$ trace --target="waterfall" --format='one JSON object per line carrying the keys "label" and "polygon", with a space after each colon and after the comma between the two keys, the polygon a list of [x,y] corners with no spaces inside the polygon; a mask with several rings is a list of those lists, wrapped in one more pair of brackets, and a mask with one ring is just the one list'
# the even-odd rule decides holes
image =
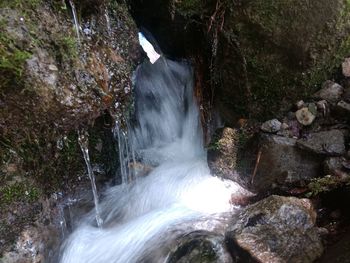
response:
{"label": "waterfall", "polygon": [[[193,93],[193,74],[191,66],[185,61],[177,62],[161,57],[153,63],[146,61],[139,66],[135,73],[135,115],[127,137],[117,126],[116,133],[122,153],[121,160],[121,173],[127,183],[114,186],[108,189],[99,205],[101,218],[103,222],[101,229],[95,226],[94,213],[89,213],[64,244],[61,263],[103,263],[172,262],[171,255],[178,238],[197,231],[208,232],[223,239],[223,228],[229,215],[239,208],[231,205],[231,198],[246,191],[236,183],[211,176],[206,161],[206,154],[203,144],[203,138],[198,109]],[[135,160],[145,166],[150,167],[148,173],[134,180],[128,180],[128,166],[125,162],[125,156],[130,156],[125,145],[130,145],[135,153]]]}

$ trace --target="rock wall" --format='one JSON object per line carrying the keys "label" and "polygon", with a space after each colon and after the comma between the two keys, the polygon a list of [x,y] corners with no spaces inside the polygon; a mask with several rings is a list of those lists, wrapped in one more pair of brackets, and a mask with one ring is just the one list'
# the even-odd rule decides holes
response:
{"label": "rock wall", "polygon": [[[46,0],[5,0],[0,3],[0,130],[0,254],[10,248],[22,229],[37,220],[46,198],[56,192],[63,194],[62,190],[73,190],[79,182],[87,180],[84,164],[78,142],[76,130],[83,128],[89,131],[93,166],[98,165],[103,170],[102,174],[114,174],[113,169],[117,163],[114,155],[115,149],[111,130],[115,120],[128,112],[132,101],[131,92],[131,76],[141,54],[137,43],[137,29],[123,2],[105,0],[97,1],[80,0],[72,1]],[[74,9],[78,25],[74,24],[73,13]]]}

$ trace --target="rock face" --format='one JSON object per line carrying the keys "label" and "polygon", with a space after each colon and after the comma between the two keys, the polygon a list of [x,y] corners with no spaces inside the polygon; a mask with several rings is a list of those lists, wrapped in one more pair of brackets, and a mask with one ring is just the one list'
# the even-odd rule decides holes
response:
{"label": "rock face", "polygon": [[256,175],[253,182],[252,187],[257,191],[263,191],[269,189],[274,186],[282,185],[290,183],[295,183],[302,180],[306,180],[319,176],[321,169],[321,165],[319,157],[314,154],[305,153],[296,147],[296,139],[272,135],[267,136],[263,135],[261,139],[261,155]]}
{"label": "rock face", "polygon": [[345,146],[344,133],[339,130],[332,130],[328,131],[323,131],[315,133],[308,134],[306,138],[300,139],[297,142],[297,144],[300,148],[308,150],[317,154],[325,155],[330,156],[337,156],[345,154]]}
{"label": "rock face", "polygon": [[281,263],[288,262],[312,262],[322,255],[323,249],[318,229],[315,227],[316,215],[311,203],[308,199],[300,199],[292,197],[271,196],[267,198],[243,209],[235,219],[226,234],[226,238],[232,241],[237,246],[248,252],[252,258],[260,262],[273,263],[277,262]]}

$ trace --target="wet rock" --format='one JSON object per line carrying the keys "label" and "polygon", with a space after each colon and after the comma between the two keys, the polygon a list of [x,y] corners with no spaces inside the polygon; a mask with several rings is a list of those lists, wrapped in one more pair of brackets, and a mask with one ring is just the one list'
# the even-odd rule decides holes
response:
{"label": "wet rock", "polygon": [[300,123],[305,126],[311,125],[315,119],[316,117],[309,109],[308,107],[303,107],[295,113],[297,119],[299,123]]}
{"label": "wet rock", "polygon": [[267,121],[262,124],[261,129],[263,131],[269,133],[274,133],[278,132],[281,128],[281,122],[276,119],[272,119],[272,120]]}
{"label": "wet rock", "polygon": [[238,135],[238,130],[234,129],[226,127],[227,128],[220,129],[215,132],[212,142],[209,144],[207,153],[208,165],[210,169],[212,174],[219,177],[233,180],[237,180],[237,173],[235,172],[237,164]]}
{"label": "wet rock", "polygon": [[322,89],[313,95],[314,97],[318,99],[322,99],[327,101],[331,103],[336,103],[340,100],[342,95],[344,91],[344,88],[338,84],[334,82],[328,80],[323,84]]}
{"label": "wet rock", "polygon": [[296,142],[299,148],[308,150],[317,154],[325,155],[330,156],[337,156],[341,155],[345,153],[345,141],[343,132],[339,130],[331,130],[329,131],[323,131],[316,133],[312,133],[308,134],[305,138],[300,139]]}
{"label": "wet rock", "polygon": [[350,58],[345,58],[343,62],[342,63],[342,72],[345,77],[350,77]]}
{"label": "wet rock", "polygon": [[148,175],[154,168],[155,167],[138,162],[132,162],[129,164],[129,168],[131,168],[135,174],[136,178],[139,177]]}
{"label": "wet rock", "polygon": [[296,147],[296,139],[283,137],[275,135],[269,135],[267,136],[262,136],[261,141],[261,156],[259,161],[256,175],[253,181],[253,188],[257,191],[263,191],[274,187],[281,186],[287,183],[295,183],[301,180],[307,180],[318,176],[320,171],[320,161],[317,155],[306,153]]}
{"label": "wet rock", "polygon": [[170,254],[166,262],[169,263],[187,263],[189,262],[214,263],[218,262],[223,263],[233,263],[232,259],[229,253],[225,247],[224,237],[220,235],[215,235],[211,233],[207,233],[203,231],[196,231],[198,232],[193,232],[179,239],[177,248],[172,252]]}
{"label": "wet rock", "polygon": [[39,263],[46,262],[49,253],[51,252],[46,250],[49,246],[52,249],[59,247],[60,238],[57,229],[44,226],[39,227],[29,227],[21,233],[17,241],[13,250],[4,254],[1,262],[11,263],[15,263],[19,262],[24,263]]}
{"label": "wet rock", "polygon": [[227,240],[246,251],[250,254],[250,256],[259,262],[291,262],[312,262],[322,255],[323,249],[318,229],[315,227],[316,215],[311,203],[308,199],[300,199],[293,197],[271,196],[243,209],[233,221],[226,235]]}

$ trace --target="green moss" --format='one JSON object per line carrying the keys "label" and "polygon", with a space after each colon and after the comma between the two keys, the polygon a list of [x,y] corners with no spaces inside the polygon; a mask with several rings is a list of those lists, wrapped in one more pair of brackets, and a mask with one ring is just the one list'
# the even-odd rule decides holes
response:
{"label": "green moss", "polygon": [[1,189],[0,190],[1,201],[0,206],[3,205],[7,205],[13,202],[33,202],[37,201],[40,195],[40,190],[34,186],[31,185],[27,183],[21,182],[17,182],[12,185],[8,185]]}
{"label": "green moss", "polygon": [[[303,97],[308,97],[317,90],[321,83],[330,78],[340,65],[341,61],[350,54],[350,38],[348,33],[350,29],[350,6],[348,0],[339,0],[332,2],[325,0],[311,0],[309,4],[301,1],[284,0],[280,1],[267,0],[245,1],[235,0],[234,5],[234,10],[225,20],[224,34],[226,39],[235,38],[239,43],[239,48],[234,45],[230,47],[245,58],[251,95],[246,98],[240,93],[236,99],[227,98],[227,101],[234,101],[234,105],[223,102],[233,109],[238,110],[246,116],[264,119],[276,116],[276,112],[287,109],[294,102]],[[232,89],[233,80],[227,81],[228,89]],[[243,90],[239,86],[236,90]],[[237,69],[238,75],[242,73]]]}
{"label": "green moss", "polygon": [[0,3],[0,8],[6,8],[4,7],[13,8],[18,8],[22,9],[27,8],[35,8],[39,6],[42,2],[42,0],[2,0]]}
{"label": "green moss", "polygon": [[55,40],[57,48],[57,56],[58,56],[61,63],[68,63],[76,61],[78,57],[78,45],[77,40],[75,36],[67,35],[69,36],[59,35]]}
{"label": "green moss", "polygon": [[176,1],[177,9],[178,12],[182,15],[188,17],[198,14],[200,14],[204,12],[204,5],[205,1],[197,0],[184,0],[180,1]]}
{"label": "green moss", "polygon": [[22,75],[24,68],[26,60],[30,58],[32,54],[26,50],[22,50],[16,46],[15,40],[5,35],[7,34],[0,32],[0,72],[2,76],[0,76],[1,83],[0,84],[0,88],[8,85],[9,83],[14,81],[17,82],[19,81]]}
{"label": "green moss", "polygon": [[308,184],[308,187],[309,191],[305,194],[306,197],[310,197],[318,195],[332,190],[345,184],[349,185],[350,184],[350,180],[348,178],[347,182],[342,181],[338,178],[334,176],[328,175],[325,176],[320,178],[311,179],[313,180]]}

